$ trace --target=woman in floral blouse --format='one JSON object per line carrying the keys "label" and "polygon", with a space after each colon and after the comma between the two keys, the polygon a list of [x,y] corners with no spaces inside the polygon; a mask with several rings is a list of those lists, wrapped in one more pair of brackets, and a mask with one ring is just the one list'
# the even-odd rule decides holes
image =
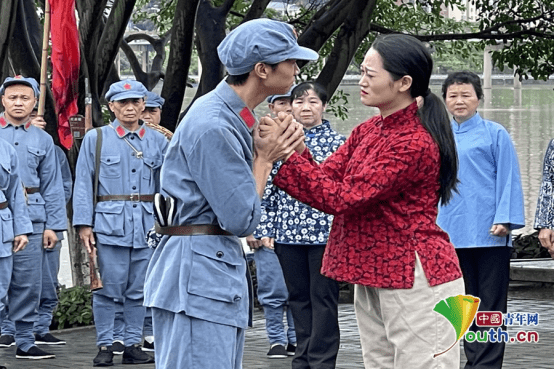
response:
{"label": "woman in floral blouse", "polygon": [[[316,368],[321,369],[334,368],[339,347],[338,305],[339,287],[337,282],[320,274],[322,259],[333,217],[296,200],[272,184],[272,178],[278,171],[281,163],[277,162],[274,166],[263,197],[261,221],[255,233],[255,237],[262,240],[263,244],[270,248],[274,248],[282,268],[289,295],[289,306],[292,312],[297,340],[297,348],[292,364],[293,368]],[[328,120],[322,118],[328,98],[326,90],[319,84],[312,82],[304,82],[295,87],[291,93],[292,113],[295,119],[303,125],[306,138],[306,145],[313,154],[316,162],[320,163],[334,152],[344,143],[346,138],[332,129]]]}
{"label": "woman in floral blouse", "polygon": [[[323,274],[334,279],[355,284],[355,306],[366,368],[454,368],[459,366],[459,349],[458,345],[434,359],[434,354],[444,351],[456,340],[456,334],[448,321],[432,310],[439,301],[464,292],[464,285],[456,253],[447,235],[436,224],[438,202],[448,203],[457,184],[457,157],[448,115],[440,99],[428,89],[433,64],[430,54],[423,44],[411,36],[392,34],[378,37],[364,58],[360,83],[362,104],[379,108],[380,114],[356,127],[344,145],[321,164],[314,161],[313,153],[301,143],[281,167],[273,183],[295,198],[335,217],[324,256],[322,270]],[[282,130],[283,122],[263,119],[255,139],[257,144],[265,144],[263,137],[276,134]],[[416,96],[424,96],[424,105],[418,112]]]}

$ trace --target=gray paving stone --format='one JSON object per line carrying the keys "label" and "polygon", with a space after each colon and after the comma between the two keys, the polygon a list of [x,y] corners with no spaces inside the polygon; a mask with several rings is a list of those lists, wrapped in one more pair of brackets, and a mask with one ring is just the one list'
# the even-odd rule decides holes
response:
{"label": "gray paving stone", "polygon": [[[554,288],[550,285],[535,283],[512,283],[510,290],[508,312],[539,313],[539,325],[535,329],[539,334],[539,343],[519,343],[507,344],[503,369],[549,369],[554,367],[554,354],[552,348],[554,341]],[[36,361],[15,359],[15,348],[0,349],[0,365],[4,365],[11,369],[48,369],[69,368],[74,369],[91,368],[93,359],[96,354],[95,339],[95,331],[93,327],[56,331],[55,335],[66,340],[68,345],[56,347],[43,347],[56,354],[56,359],[40,360]],[[292,359],[270,359],[266,357],[269,346],[265,332],[265,322],[261,311],[255,311],[254,327],[247,331],[243,364],[244,369],[290,369]],[[339,310],[341,333],[341,343],[337,364],[338,369],[363,368],[361,350],[353,306],[349,304],[340,304]],[[512,334],[519,330],[533,330],[528,327],[508,327],[508,333]],[[123,367],[120,356],[115,356],[115,367]],[[155,369],[154,364],[136,366],[141,369]],[[462,349],[462,364],[465,362]],[[204,369],[202,368],[185,368],[189,369]]]}

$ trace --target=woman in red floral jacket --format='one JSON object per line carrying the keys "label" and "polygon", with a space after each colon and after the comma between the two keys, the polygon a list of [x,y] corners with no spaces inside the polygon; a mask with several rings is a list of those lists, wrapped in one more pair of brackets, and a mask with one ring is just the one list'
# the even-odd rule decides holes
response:
{"label": "woman in red floral jacket", "polygon": [[[345,144],[319,166],[302,144],[288,157],[273,182],[295,198],[313,207],[335,216],[324,257],[322,271],[326,276],[355,284],[355,306],[361,340],[365,368],[459,368],[459,346],[433,359],[434,354],[444,351],[457,339],[450,322],[432,310],[440,300],[464,293],[464,286],[457,256],[447,234],[436,225],[438,202],[448,203],[457,183],[457,157],[448,115],[441,100],[428,89],[433,64],[430,54],[423,44],[411,36],[394,34],[378,37],[364,58],[360,83],[362,104],[379,108],[380,114],[356,127]],[[256,135],[257,144],[266,144],[260,136],[277,133],[282,127],[264,118]],[[425,103],[419,112],[415,99],[422,95]]]}

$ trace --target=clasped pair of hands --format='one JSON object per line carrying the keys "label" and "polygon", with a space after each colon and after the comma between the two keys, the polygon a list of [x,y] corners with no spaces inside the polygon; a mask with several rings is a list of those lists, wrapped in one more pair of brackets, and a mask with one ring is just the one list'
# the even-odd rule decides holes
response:
{"label": "clasped pair of hands", "polygon": [[273,163],[279,160],[287,160],[295,151],[301,153],[305,148],[303,126],[299,123],[289,114],[280,111],[277,117],[272,118],[268,115],[261,118],[253,133],[256,158],[258,160],[262,160],[266,163]]}

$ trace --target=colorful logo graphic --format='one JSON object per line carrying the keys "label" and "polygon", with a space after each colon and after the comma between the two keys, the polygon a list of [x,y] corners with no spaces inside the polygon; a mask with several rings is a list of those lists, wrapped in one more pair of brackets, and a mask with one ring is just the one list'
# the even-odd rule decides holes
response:
{"label": "colorful logo graphic", "polygon": [[456,341],[446,350],[440,353],[435,354],[434,357],[436,357],[447,352],[454,347],[459,340],[463,337],[471,325],[476,315],[479,306],[480,300],[479,298],[469,295],[458,295],[449,297],[438,302],[435,306],[433,310],[442,315],[452,324],[456,332]]}

